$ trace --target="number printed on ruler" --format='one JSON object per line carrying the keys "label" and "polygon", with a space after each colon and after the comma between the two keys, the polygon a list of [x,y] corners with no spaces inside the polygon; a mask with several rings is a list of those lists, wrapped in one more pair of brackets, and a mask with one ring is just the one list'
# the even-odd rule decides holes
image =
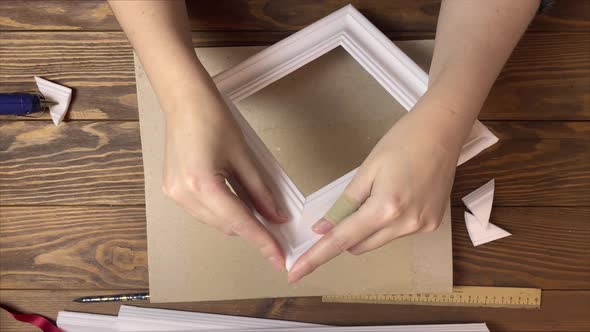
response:
{"label": "number printed on ruler", "polygon": [[540,308],[541,300],[541,289],[528,288],[490,287],[462,286],[454,286],[452,293],[433,293],[411,294],[375,295],[355,295],[333,296],[325,296],[322,298],[323,302],[349,303],[367,303],[421,305],[452,306],[481,307],[524,308]]}

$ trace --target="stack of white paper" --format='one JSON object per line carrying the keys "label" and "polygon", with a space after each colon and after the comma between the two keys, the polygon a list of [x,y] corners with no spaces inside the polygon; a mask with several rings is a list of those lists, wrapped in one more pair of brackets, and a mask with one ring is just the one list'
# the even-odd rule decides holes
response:
{"label": "stack of white paper", "polygon": [[298,322],[225,315],[147,308],[135,307],[122,305],[118,316],[91,314],[62,311],[58,313],[57,324],[64,332],[124,332],[138,331],[147,332],[166,331],[170,332],[191,331],[252,331],[263,330],[269,332],[289,332],[302,331],[325,332],[351,332],[356,331],[360,332],[381,331],[404,332],[424,331],[441,332],[480,332],[489,331],[484,323],[462,324],[375,326],[340,327]]}

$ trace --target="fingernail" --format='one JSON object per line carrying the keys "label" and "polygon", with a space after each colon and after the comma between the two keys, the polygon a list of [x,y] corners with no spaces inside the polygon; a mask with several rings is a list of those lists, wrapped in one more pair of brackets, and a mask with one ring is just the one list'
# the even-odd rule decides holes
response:
{"label": "fingernail", "polygon": [[284,270],[284,266],[281,261],[277,256],[272,256],[268,258],[268,259],[273,267],[273,268],[279,272],[283,272]]}
{"label": "fingernail", "polygon": [[282,219],[280,220],[284,222],[288,221],[289,217],[289,216],[283,208],[277,206],[276,209],[276,211],[277,215]]}
{"label": "fingernail", "polygon": [[294,283],[298,281],[304,277],[305,275],[301,269],[294,268],[289,272],[288,279],[288,283]]}
{"label": "fingernail", "polygon": [[321,220],[315,223],[312,227],[312,229],[315,233],[320,234],[325,234],[331,230],[335,225],[331,222],[325,219],[321,219]]}

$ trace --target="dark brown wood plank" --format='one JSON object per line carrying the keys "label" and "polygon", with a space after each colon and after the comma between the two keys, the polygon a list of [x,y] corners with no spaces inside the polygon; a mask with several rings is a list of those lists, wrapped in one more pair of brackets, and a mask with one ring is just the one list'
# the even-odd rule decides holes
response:
{"label": "dark brown wood plank", "polygon": [[517,46],[494,85],[480,114],[480,119],[491,120],[517,120],[586,120],[590,119],[590,33],[582,33],[578,35],[567,35],[553,34],[546,33],[536,34],[531,33],[524,36]]}
{"label": "dark brown wood plank", "polygon": [[69,204],[74,205],[99,204],[114,205],[144,204],[144,185],[138,122],[74,122],[56,127],[47,122],[20,122],[10,121],[0,123],[0,204],[35,205]]}
{"label": "dark brown wood plank", "polygon": [[[106,119],[110,118],[137,119],[137,103],[132,49],[122,33],[90,33],[78,34],[50,32],[21,34],[5,33],[0,34],[0,92],[37,91],[33,76],[39,76],[73,88],[75,93],[66,119]],[[16,118],[4,116],[5,119]],[[49,120],[49,114],[44,117]]]}
{"label": "dark brown wood plank", "polygon": [[[2,207],[0,218],[0,289],[112,289],[126,288],[143,289],[148,288],[146,250],[145,207],[66,207]],[[474,249],[469,239],[464,224],[462,207],[455,207],[452,212],[453,225],[454,281],[455,285],[475,285],[517,287],[534,287],[548,289],[590,289],[590,222],[590,208],[516,208],[494,207],[491,222],[513,233],[513,236]]]}
{"label": "dark brown wood plank", "polygon": [[[395,0],[331,0],[318,2],[301,0],[262,0],[246,1],[242,0],[198,1],[188,1],[188,8],[193,30],[245,30],[294,31],[306,26],[349,3],[351,3],[379,28],[384,31],[435,31],[440,1],[430,0],[411,1]],[[40,1],[30,0],[5,0],[0,3],[0,30],[121,30],[107,3],[101,0],[74,2],[66,0]],[[567,30],[588,31],[590,27],[590,5],[587,1],[571,0],[555,1],[554,6],[544,14],[535,18],[530,30],[543,31],[563,31]]]}
{"label": "dark brown wood plank", "polygon": [[[68,33],[62,32],[5,32],[0,35],[0,92],[32,91],[36,89],[33,76],[42,76],[73,88],[75,93],[67,119],[101,120],[105,119],[124,120],[137,120],[137,107],[133,58],[130,46],[121,32]],[[590,33],[527,34],[502,73],[481,113],[481,119],[558,120],[590,120]],[[259,45],[270,44],[283,38],[289,34],[277,32],[265,33],[243,32],[236,33],[220,32],[193,33],[193,40],[196,46],[249,45]],[[18,118],[5,116],[0,119],[14,120]],[[411,34],[407,38],[421,37]]]}
{"label": "dark brown wood plank", "polygon": [[[87,205],[91,204],[116,205],[143,204],[144,200],[141,152],[138,123],[113,121],[101,122],[72,122],[56,127],[47,122],[31,121],[0,121],[0,205]],[[590,206],[590,122],[486,122],[492,130],[498,133],[500,142],[459,168],[457,172],[453,195],[453,205],[461,205],[460,198],[492,178],[496,179],[495,206]]]}
{"label": "dark brown wood plank", "polygon": [[118,23],[106,1],[101,0],[87,1],[80,1],[74,2],[65,0],[61,1],[35,1],[29,0],[23,1],[15,0],[1,1],[0,4],[0,29],[5,30],[88,30],[92,29],[99,30],[120,30]]}
{"label": "dark brown wood plank", "polygon": [[[492,309],[389,305],[345,304],[322,303],[320,297],[268,299],[170,304],[146,304],[135,302],[131,305],[174,309],[276,319],[294,320],[335,325],[372,325],[430,323],[461,323],[486,322],[491,331],[587,331],[590,324],[588,313],[590,306],[590,291],[544,291],[541,310],[521,309]],[[110,294],[110,291],[29,291],[9,290],[2,293],[3,299],[7,304],[22,311],[39,313],[55,319],[58,311],[65,310],[116,315],[119,309],[120,303],[110,303],[86,305],[70,302],[73,298],[86,295]],[[7,332],[31,331],[29,326],[10,320],[5,312],[0,312],[0,330]]]}
{"label": "dark brown wood plank", "polygon": [[19,289],[87,289],[130,288],[140,289],[148,287],[145,217],[145,206],[135,207],[55,207],[19,208],[2,207],[0,214],[0,288]]}
{"label": "dark brown wood plank", "polygon": [[493,203],[497,206],[590,206],[590,122],[484,122],[500,138],[499,142],[457,169],[452,196],[453,205],[462,205],[461,198],[493,178],[497,181]]}
{"label": "dark brown wood plank", "polygon": [[538,207],[532,208],[510,207],[493,207],[490,222],[512,233],[512,236],[477,247],[473,247],[466,230],[464,219],[465,207],[452,208],[454,285],[521,287],[530,287],[548,289],[589,289],[590,283],[590,216],[590,208],[560,208]]}

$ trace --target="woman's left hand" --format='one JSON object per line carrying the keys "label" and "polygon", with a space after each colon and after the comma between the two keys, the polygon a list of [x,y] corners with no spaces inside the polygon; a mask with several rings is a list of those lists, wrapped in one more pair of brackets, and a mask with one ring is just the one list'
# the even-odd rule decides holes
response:
{"label": "woman's left hand", "polygon": [[325,217],[313,226],[315,233],[326,234],[297,261],[289,273],[288,279],[290,283],[297,281],[344,251],[359,255],[378,248],[397,238],[414,233],[435,231],[440,224],[448,202],[454,178],[456,166],[464,138],[463,129],[459,123],[465,123],[465,119],[457,119],[458,114],[451,109],[423,97],[413,110],[396,123],[377,144],[363,163],[343,194],[351,202],[357,203],[358,209],[336,225]]}

